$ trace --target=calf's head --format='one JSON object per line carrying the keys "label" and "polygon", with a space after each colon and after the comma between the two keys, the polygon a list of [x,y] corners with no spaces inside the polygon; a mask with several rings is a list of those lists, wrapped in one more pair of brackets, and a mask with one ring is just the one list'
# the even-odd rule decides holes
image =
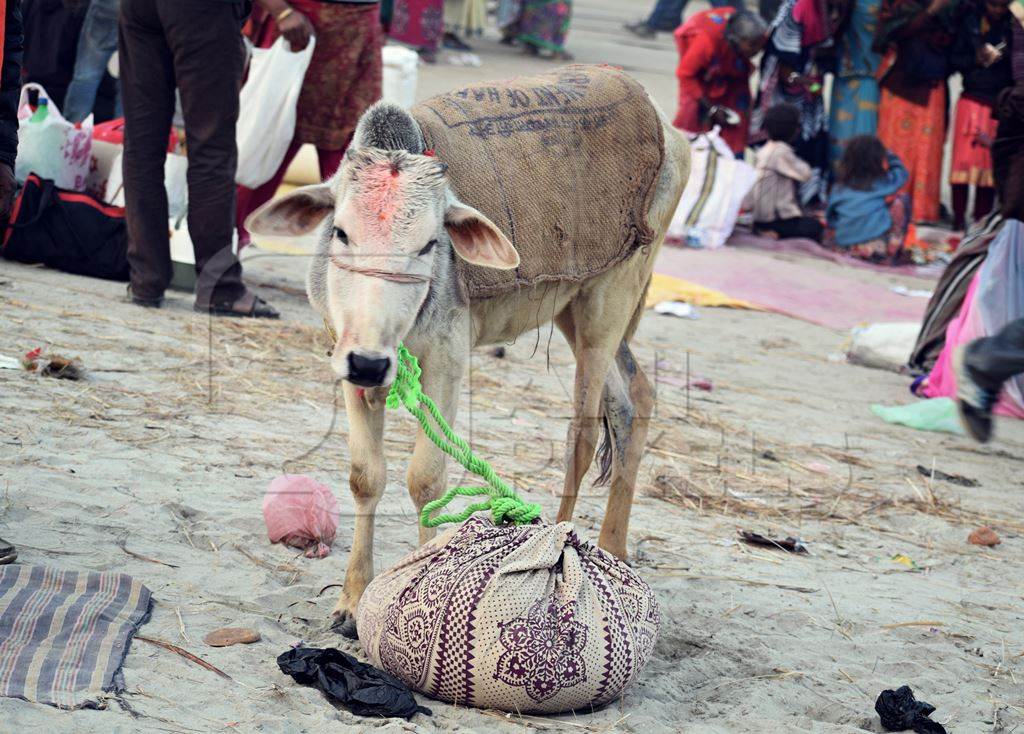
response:
{"label": "calf's head", "polygon": [[376,147],[351,147],[336,175],[328,183],[300,188],[258,209],[245,224],[252,234],[299,235],[320,227],[320,241],[310,274],[310,298],[337,335],[330,363],[337,376],[357,385],[371,387],[390,385],[395,373],[397,345],[408,336],[440,274],[455,278],[452,267],[441,267],[441,260],[458,256],[473,264],[500,269],[517,268],[520,259],[512,244],[484,214],[456,199],[449,186],[446,165],[434,156]]}

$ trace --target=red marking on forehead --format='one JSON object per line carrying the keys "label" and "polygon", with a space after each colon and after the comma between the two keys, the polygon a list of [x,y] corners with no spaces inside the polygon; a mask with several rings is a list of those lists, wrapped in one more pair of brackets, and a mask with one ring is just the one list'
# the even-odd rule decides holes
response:
{"label": "red marking on forehead", "polygon": [[402,171],[392,162],[383,162],[364,170],[359,177],[360,192],[357,196],[365,225],[379,236],[388,237],[392,222],[405,204],[406,198],[405,186],[407,178],[400,175]]}

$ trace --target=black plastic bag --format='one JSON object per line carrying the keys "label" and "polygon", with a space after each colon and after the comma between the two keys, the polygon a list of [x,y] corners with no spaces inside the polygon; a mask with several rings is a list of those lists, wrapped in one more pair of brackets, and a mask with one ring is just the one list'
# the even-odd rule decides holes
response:
{"label": "black plastic bag", "polygon": [[875,709],[879,715],[883,726],[887,731],[897,731],[912,730],[918,734],[946,734],[945,728],[940,724],[927,718],[935,711],[935,707],[925,702],[916,700],[910,687],[905,685],[895,690],[884,690],[876,700]]}
{"label": "black plastic bag", "polygon": [[373,717],[397,717],[409,719],[417,713],[431,714],[431,710],[418,705],[410,689],[402,682],[388,673],[373,666],[359,661],[350,655],[333,648],[316,648],[300,647],[285,651],[276,660],[282,672],[292,677],[297,683],[318,688],[355,715]]}

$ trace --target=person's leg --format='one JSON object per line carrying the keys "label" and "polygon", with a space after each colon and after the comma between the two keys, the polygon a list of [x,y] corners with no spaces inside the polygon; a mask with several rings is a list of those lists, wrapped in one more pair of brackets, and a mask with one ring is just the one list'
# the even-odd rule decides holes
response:
{"label": "person's leg", "polygon": [[823,234],[823,228],[819,220],[813,217],[794,217],[766,223],[756,223],[754,228],[776,232],[780,238],[806,238],[820,242]]}
{"label": "person's leg", "polygon": [[962,421],[968,433],[978,441],[987,442],[992,434],[992,410],[1003,384],[1009,379],[1024,372],[1024,317],[1009,323],[994,336],[981,338],[971,342],[954,354],[958,401]]}
{"label": "person's leg", "polygon": [[994,336],[981,338],[970,343],[966,348],[965,365],[979,386],[986,390],[997,393],[1005,381],[1016,375],[1024,373],[1024,317],[1009,323]]}
{"label": "person's leg", "polygon": [[248,216],[258,208],[272,199],[283,181],[289,167],[303,144],[297,141],[293,141],[287,150],[280,166],[271,179],[255,189],[251,189],[243,186],[237,186],[236,215],[236,226],[238,230],[240,248],[246,246],[251,240],[249,233],[244,227],[244,223]]}
{"label": "person's leg", "polygon": [[968,205],[969,191],[969,184],[951,184],[951,194],[953,214],[953,229],[957,231],[964,231],[966,224],[966,214]]}
{"label": "person's leg", "polygon": [[645,22],[647,26],[656,31],[673,32],[682,22],[683,11],[687,0],[658,0],[655,6]]}
{"label": "person's leg", "polygon": [[197,272],[196,309],[203,310],[236,302],[246,295],[241,266],[232,250],[235,210],[237,155],[235,130],[239,109],[239,93],[243,74],[244,54],[237,6],[227,3],[212,3],[201,0],[155,0],[173,57],[185,124],[188,155],[189,230],[194,246]]}
{"label": "person's leg", "polygon": [[978,222],[984,219],[993,209],[995,200],[995,190],[993,187],[977,186],[975,190],[974,216],[973,221]]}
{"label": "person's leg", "polygon": [[74,123],[82,121],[92,112],[98,88],[106,71],[109,60],[118,46],[118,0],[91,0],[80,33],[73,77],[64,100],[64,117]]}
{"label": "person's leg", "polygon": [[168,229],[168,205],[164,182],[164,164],[166,157],[167,141],[174,109],[174,77],[172,56],[166,44],[156,8],[157,0],[123,0],[119,31],[121,81],[126,123],[123,156],[123,167],[131,290],[134,299],[146,305],[156,305],[161,298],[172,277]]}
{"label": "person's leg", "polygon": [[322,181],[326,181],[333,177],[343,161],[345,152],[348,147],[351,138],[342,149],[317,149],[320,176]]}

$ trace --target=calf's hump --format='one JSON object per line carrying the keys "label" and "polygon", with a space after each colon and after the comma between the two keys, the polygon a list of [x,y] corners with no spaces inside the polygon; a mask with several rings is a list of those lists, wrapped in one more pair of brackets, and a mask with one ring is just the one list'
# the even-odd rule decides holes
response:
{"label": "calf's hump", "polygon": [[573,65],[539,75],[478,84],[425,100],[410,111],[423,131],[426,146],[448,165],[453,189],[460,200],[480,210],[508,236],[520,254],[521,264],[515,271],[502,271],[471,265],[457,258],[457,272],[465,295],[471,299],[489,298],[544,282],[560,281],[579,282],[603,272],[652,242],[655,236],[645,219],[664,160],[664,134],[659,114],[639,83],[620,70],[608,66]]}

